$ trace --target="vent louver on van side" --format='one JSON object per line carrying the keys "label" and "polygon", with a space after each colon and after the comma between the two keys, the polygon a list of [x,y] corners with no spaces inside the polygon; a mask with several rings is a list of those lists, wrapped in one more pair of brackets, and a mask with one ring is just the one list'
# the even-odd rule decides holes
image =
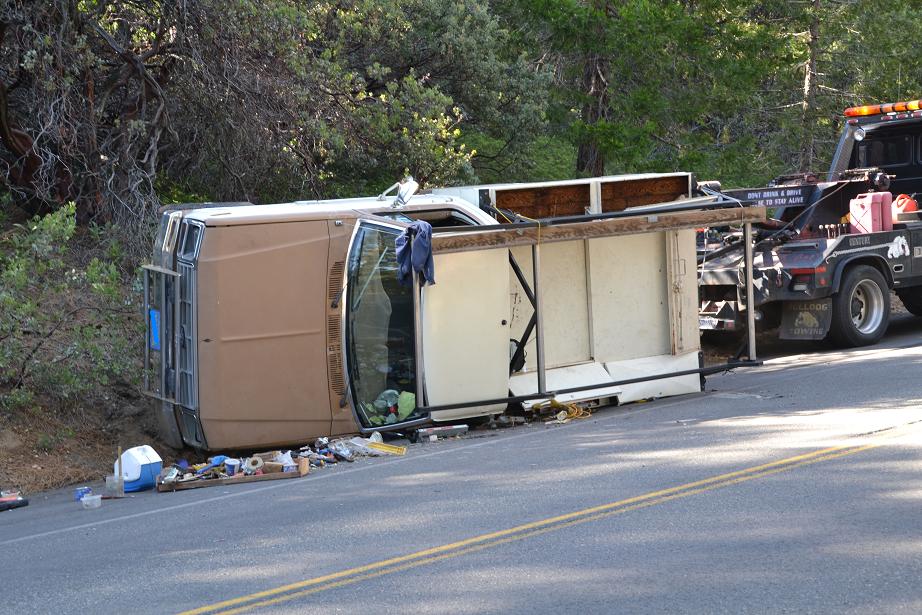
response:
{"label": "vent louver on van side", "polygon": [[328,355],[328,363],[330,375],[330,383],[331,387],[336,394],[341,395],[345,395],[345,382],[343,372],[342,356],[340,352],[330,352]]}
{"label": "vent louver on van side", "polygon": [[342,287],[345,264],[342,260],[333,264],[330,271],[328,282],[328,299],[331,307],[336,303],[339,298],[342,291]]}
{"label": "vent louver on van side", "polygon": [[328,287],[329,311],[327,317],[327,349],[328,371],[330,386],[333,392],[340,396],[344,396],[346,388],[344,373],[342,351],[342,320],[338,305],[342,290],[345,262],[339,261],[332,265],[328,280]]}
{"label": "vent louver on van side", "polygon": [[335,345],[335,350],[339,352],[340,348],[341,332],[342,332],[341,325],[341,319],[337,313],[337,315],[328,315],[328,332],[330,339],[330,349],[333,350]]}

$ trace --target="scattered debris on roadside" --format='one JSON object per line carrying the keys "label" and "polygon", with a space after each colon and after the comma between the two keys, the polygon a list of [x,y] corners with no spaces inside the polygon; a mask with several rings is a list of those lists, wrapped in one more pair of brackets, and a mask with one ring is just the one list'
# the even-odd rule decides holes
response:
{"label": "scattered debris on roadside", "polygon": [[491,420],[487,427],[494,429],[500,427],[513,427],[517,425],[523,425],[527,423],[527,419],[523,416],[506,414],[505,413],[496,418]]}
{"label": "scattered debris on roadside", "polygon": [[80,500],[81,505],[85,509],[93,509],[100,508],[101,506],[103,496],[98,494],[89,494],[84,496]]}
{"label": "scattered debris on roadside", "polygon": [[369,438],[354,437],[350,439],[340,439],[332,441],[328,437],[319,438],[311,445],[306,445],[297,450],[278,450],[259,453],[237,458],[225,455],[215,455],[205,462],[191,465],[182,460],[161,471],[156,487],[160,492],[272,480],[288,479],[306,476],[311,470],[342,462],[353,463],[357,458],[388,455],[405,455],[407,447],[384,443],[380,434],[376,432]]}
{"label": "scattered debris on roadside", "polygon": [[[103,500],[108,500],[121,499],[126,497],[123,492],[119,495],[117,491],[113,489],[111,481],[107,481],[106,490],[106,494],[94,494],[93,489],[87,486],[83,486],[75,488],[74,493],[74,501],[81,505],[82,509],[92,509],[99,508]],[[113,477],[107,477],[108,480]]]}
{"label": "scattered debris on roadside", "polygon": [[441,438],[456,436],[461,436],[469,431],[468,425],[464,424],[458,424],[456,425],[450,425],[422,428],[417,430],[410,435],[411,442],[434,442]]}
{"label": "scattered debris on roadside", "polygon": [[[84,509],[100,508],[102,500],[126,497],[126,493],[155,488],[159,493],[263,481],[299,478],[333,464],[352,463],[361,458],[407,455],[407,445],[386,443],[381,433],[376,431],[369,436],[334,439],[322,437],[298,449],[264,451],[243,456],[215,455],[196,464],[182,458],[166,466],[157,452],[149,445],[137,446],[124,451],[119,448],[112,475],[105,477],[105,494],[95,494],[90,486],[75,487],[74,498]],[[531,409],[527,416],[503,414],[477,426],[480,430],[524,426],[550,416],[555,417],[545,425],[563,423],[590,416],[590,411],[576,404],[564,404],[552,400]],[[468,424],[450,424],[424,427],[404,433],[388,434],[388,438],[403,437],[414,443],[429,443],[466,436],[472,430]],[[4,491],[4,498],[0,499],[0,511],[8,498]],[[28,501],[24,503],[8,504],[7,508],[27,505]]]}
{"label": "scattered debris on roadside", "polygon": [[28,506],[29,500],[22,496],[21,492],[14,490],[8,491],[0,491],[0,512]]}
{"label": "scattered debris on roadside", "polygon": [[553,399],[533,407],[539,412],[545,410],[556,411],[554,418],[545,422],[545,426],[560,424],[565,424],[573,420],[587,418],[591,416],[590,410],[575,403],[562,403]]}
{"label": "scattered debris on roadside", "polygon": [[308,460],[299,456],[296,462],[290,451],[272,451],[241,458],[234,458],[223,455],[214,456],[204,463],[190,465],[185,460],[181,460],[161,472],[156,486],[159,492],[183,490],[269,480],[288,479],[302,477],[309,473],[310,465]]}
{"label": "scattered debris on roadside", "polygon": [[116,460],[113,465],[113,474],[105,476],[105,491],[101,494],[95,494],[92,488],[88,486],[79,486],[74,489],[74,501],[81,505],[82,509],[95,509],[101,507],[102,500],[114,500],[132,496],[126,496],[126,492],[135,492],[154,488],[162,467],[162,460],[158,453],[149,445],[140,445],[124,451],[118,446]]}
{"label": "scattered debris on roadside", "polygon": [[113,465],[113,475],[106,477],[106,494],[115,497],[122,497],[127,492],[135,492],[154,488],[156,480],[162,469],[162,460],[158,453],[149,445],[141,445],[129,449],[122,453],[120,446],[116,461]]}

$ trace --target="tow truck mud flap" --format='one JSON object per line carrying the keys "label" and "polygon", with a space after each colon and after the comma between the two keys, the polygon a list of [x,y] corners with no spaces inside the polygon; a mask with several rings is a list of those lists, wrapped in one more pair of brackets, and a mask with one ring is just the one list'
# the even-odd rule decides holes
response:
{"label": "tow truck mud flap", "polygon": [[781,328],[779,338],[793,340],[817,340],[824,339],[830,328],[832,315],[832,299],[819,299],[807,301],[788,301],[783,304]]}

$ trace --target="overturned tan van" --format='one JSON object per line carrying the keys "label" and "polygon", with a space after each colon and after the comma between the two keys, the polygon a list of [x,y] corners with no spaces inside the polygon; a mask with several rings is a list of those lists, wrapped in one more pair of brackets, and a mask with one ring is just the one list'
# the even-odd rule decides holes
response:
{"label": "overturned tan van", "polygon": [[[426,424],[502,413],[510,401],[528,404],[547,399],[620,401],[700,390],[697,328],[694,229],[699,224],[756,221],[765,211],[715,208],[719,199],[691,199],[691,176],[678,193],[637,214],[603,212],[560,221],[504,224],[456,195],[416,195],[401,205],[392,197],[266,205],[212,204],[177,208],[164,212],[151,264],[145,268],[146,339],[144,386],[157,403],[168,443],[212,450],[257,448],[305,442],[319,436],[411,429]],[[431,223],[436,285],[422,286],[417,275],[407,287],[398,282],[396,239],[417,219]],[[638,389],[637,383],[650,381],[657,385]]]}

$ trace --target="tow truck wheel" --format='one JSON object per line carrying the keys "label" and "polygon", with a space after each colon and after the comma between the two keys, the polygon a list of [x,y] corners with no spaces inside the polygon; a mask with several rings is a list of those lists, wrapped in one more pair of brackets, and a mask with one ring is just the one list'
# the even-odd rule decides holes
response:
{"label": "tow truck wheel", "polygon": [[889,322],[890,304],[890,295],[888,286],[882,274],[876,269],[869,266],[861,265],[850,269],[845,273],[840,290],[833,298],[833,306],[830,339],[838,345],[848,347],[868,345],[878,342],[885,332]]}
{"label": "tow truck wheel", "polygon": [[922,287],[916,287],[901,290],[897,292],[897,294],[907,311],[916,316],[922,316]]}

